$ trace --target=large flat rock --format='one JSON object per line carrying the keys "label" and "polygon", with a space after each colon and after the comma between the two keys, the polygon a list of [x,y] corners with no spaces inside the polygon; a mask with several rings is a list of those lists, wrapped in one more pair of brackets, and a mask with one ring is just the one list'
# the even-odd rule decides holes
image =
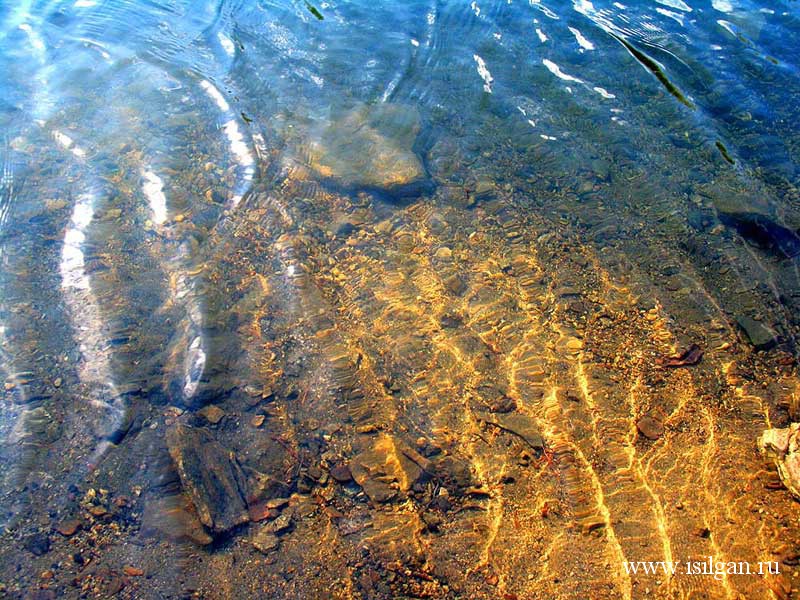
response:
{"label": "large flat rock", "polygon": [[223,532],[249,520],[246,503],[246,479],[234,456],[217,442],[208,431],[178,423],[168,431],[166,438],[169,452],[176,465],[183,488],[193,503],[200,521],[214,532]]}
{"label": "large flat rock", "polygon": [[423,181],[426,177],[425,169],[412,147],[420,128],[418,112],[411,107],[388,104],[379,104],[368,106],[362,106],[334,118],[311,144],[311,165],[320,175],[331,178],[348,187],[383,188],[389,190],[407,187]]}

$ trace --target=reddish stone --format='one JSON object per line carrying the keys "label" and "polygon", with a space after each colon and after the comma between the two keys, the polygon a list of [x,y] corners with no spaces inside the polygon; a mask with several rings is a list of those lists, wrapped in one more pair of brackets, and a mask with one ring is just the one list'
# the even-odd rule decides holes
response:
{"label": "reddish stone", "polygon": [[269,519],[273,519],[278,516],[279,512],[269,506],[267,502],[260,502],[252,505],[248,508],[248,514],[251,521],[257,522]]}
{"label": "reddish stone", "polygon": [[83,523],[78,519],[71,519],[61,523],[56,526],[56,531],[62,535],[68,537],[74,535],[77,531],[81,529]]}
{"label": "reddish stone", "polygon": [[637,422],[637,429],[641,435],[650,440],[657,440],[664,434],[664,425],[658,420],[649,415],[643,415]]}

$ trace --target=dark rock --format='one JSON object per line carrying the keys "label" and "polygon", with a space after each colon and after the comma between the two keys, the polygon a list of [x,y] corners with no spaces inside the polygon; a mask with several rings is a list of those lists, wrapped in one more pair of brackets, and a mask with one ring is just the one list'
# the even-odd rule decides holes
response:
{"label": "dark rock", "polygon": [[473,479],[469,463],[461,459],[451,455],[444,455],[435,463],[435,474],[437,478],[446,483],[448,488],[460,493],[465,489],[472,486]]}
{"label": "dark rock", "polygon": [[691,344],[689,347],[677,355],[660,360],[661,367],[674,368],[688,366],[692,366],[698,364],[702,358],[703,352],[697,344]]}
{"label": "dark rock", "polygon": [[446,329],[451,329],[459,327],[463,324],[463,320],[460,316],[453,314],[446,314],[441,317],[440,322],[441,326]]}
{"label": "dark rock", "polygon": [[169,430],[167,434],[167,443],[170,455],[175,463],[184,489],[195,506],[200,521],[215,532],[222,532],[248,521],[248,515],[245,501],[246,493],[246,478],[232,453],[223,448],[206,430],[179,424]]}
{"label": "dark rock", "polygon": [[755,212],[725,212],[719,211],[719,219],[723,224],[734,229],[745,239],[760,248],[781,257],[787,258],[797,256],[800,252],[800,237],[790,229],[776,222],[766,215]]}
{"label": "dark rock", "polygon": [[438,496],[433,500],[431,505],[437,508],[443,512],[449,512],[452,508],[452,504],[450,500],[445,496]]}
{"label": "dark rock", "polygon": [[434,532],[438,531],[439,527],[443,522],[443,520],[440,516],[433,512],[429,511],[422,512],[422,519],[426,526],[428,530]]}
{"label": "dark rock", "polygon": [[495,198],[496,194],[496,186],[492,181],[483,179],[476,182],[473,197],[475,201],[486,202]]}
{"label": "dark rock", "polygon": [[582,296],[581,290],[576,287],[568,285],[564,285],[559,288],[555,291],[556,296],[563,299],[578,298]]}
{"label": "dark rock", "polygon": [[48,535],[41,533],[35,533],[26,537],[23,543],[24,548],[36,556],[42,556],[50,551],[50,541]]}
{"label": "dark rock", "polygon": [[710,537],[711,533],[710,529],[706,527],[697,527],[693,530],[693,534],[698,537],[705,539],[707,539]]}
{"label": "dark rock", "polygon": [[489,405],[490,412],[501,413],[509,413],[516,410],[517,406],[515,400],[508,396],[502,396],[491,401]]}
{"label": "dark rock", "polygon": [[705,231],[710,228],[714,220],[712,215],[706,210],[700,209],[696,207],[691,207],[688,211],[687,216],[687,220],[690,226],[696,230],[701,231]]}
{"label": "dark rock", "polygon": [[346,483],[352,481],[352,473],[347,465],[336,465],[331,468],[329,472],[331,477],[336,481],[340,483]]}
{"label": "dark rock", "polygon": [[[288,495],[291,487],[287,481],[282,481],[265,473],[255,472],[251,479],[249,489],[250,493],[246,500],[248,504],[266,500],[270,509],[276,507],[269,505],[272,499],[282,498]],[[280,466],[277,460],[275,464],[263,464],[269,470],[276,473]]]}
{"label": "dark rock", "polygon": [[388,502],[397,496],[397,490],[393,489],[388,483],[375,479],[364,479],[359,483],[367,496],[372,501],[379,504]]}
{"label": "dark rock", "polygon": [[356,231],[356,227],[352,223],[345,221],[338,226],[335,232],[337,237],[347,237]]}
{"label": "dark rock", "polygon": [[776,345],[777,341],[777,336],[776,332],[766,325],[747,316],[740,316],[736,318],[737,323],[756,350],[768,350]]}

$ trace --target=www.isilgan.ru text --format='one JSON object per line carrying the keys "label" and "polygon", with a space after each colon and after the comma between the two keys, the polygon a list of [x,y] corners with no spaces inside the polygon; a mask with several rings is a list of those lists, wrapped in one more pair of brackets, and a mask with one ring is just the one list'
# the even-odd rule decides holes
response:
{"label": "www.isilgan.ru text", "polygon": [[646,561],[624,562],[623,566],[627,574],[632,576],[639,575],[664,575],[669,577],[677,575],[689,575],[710,576],[717,580],[721,580],[727,576],[740,575],[776,575],[780,574],[778,562],[760,562],[756,563],[728,561],[719,561],[710,556],[706,560],[694,561]]}

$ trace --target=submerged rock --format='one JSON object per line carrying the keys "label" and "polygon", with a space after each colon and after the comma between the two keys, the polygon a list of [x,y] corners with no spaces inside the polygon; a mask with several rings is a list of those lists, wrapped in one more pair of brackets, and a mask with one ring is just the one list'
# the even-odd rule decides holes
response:
{"label": "submerged rock", "polygon": [[329,472],[331,477],[336,481],[340,483],[347,483],[352,481],[352,474],[349,467],[346,465],[338,465],[331,467]]}
{"label": "submerged rock", "polygon": [[731,212],[725,212],[719,211],[719,217],[721,222],[727,226],[733,228],[745,239],[758,247],[781,257],[790,258],[800,254],[800,237],[795,232],[766,215],[751,211]]}
{"label": "submerged rock", "polygon": [[537,425],[534,419],[524,414],[518,413],[500,413],[488,414],[480,414],[480,419],[484,422],[516,436],[538,453],[542,451],[544,447],[544,442]]}
{"label": "submerged rock", "polygon": [[769,429],[764,431],[758,441],[758,445],[761,452],[771,457],[775,461],[780,479],[793,496],[800,499],[800,438],[800,423],[793,423],[788,428],[778,429]]}
{"label": "submerged rock", "polygon": [[291,513],[285,512],[278,515],[275,519],[264,526],[262,530],[273,534],[278,535],[287,531],[292,527],[292,518]]}
{"label": "submerged rock", "polygon": [[491,200],[495,198],[497,193],[497,189],[495,183],[488,179],[481,179],[476,182],[473,194],[474,200],[483,202]]}
{"label": "submerged rock", "polygon": [[659,439],[664,434],[664,427],[661,421],[648,414],[646,414],[639,418],[636,424],[637,429],[642,436],[652,441]]}
{"label": "submerged rock", "polygon": [[398,440],[388,435],[381,435],[374,443],[372,447],[356,456],[350,464],[350,469],[353,478],[373,502],[380,503],[388,502],[396,497],[398,490],[406,492],[421,478],[428,461]]}
{"label": "submerged rock", "polygon": [[668,368],[673,368],[697,365],[703,357],[703,350],[696,344],[691,344],[690,346],[676,355],[661,359],[657,362],[663,367]]}
{"label": "submerged rock", "polygon": [[182,494],[153,499],[146,507],[142,521],[142,535],[153,537],[164,536],[171,540],[181,541],[187,540],[199,545],[209,545],[213,540],[204,528],[186,498]]}
{"label": "submerged rock", "polygon": [[735,231],[747,242],[779,258],[790,258],[800,254],[800,236],[796,231],[797,224],[782,222],[776,217],[774,207],[770,205],[766,195],[748,193],[734,186],[719,183],[704,187],[700,195],[709,198],[721,223]]}
{"label": "submerged rock", "polygon": [[216,405],[210,404],[196,412],[204,418],[211,424],[218,424],[225,415],[225,412]]}
{"label": "submerged rock", "polygon": [[167,432],[167,446],[178,471],[182,486],[195,506],[200,521],[214,532],[222,532],[248,521],[247,507],[245,502],[246,492],[246,479],[234,456],[213,439],[210,433],[202,429],[178,424]]}
{"label": "submerged rock", "polygon": [[765,324],[750,317],[744,316],[738,316],[735,320],[747,338],[756,350],[768,350],[775,346],[777,342],[777,335],[775,331]]}
{"label": "submerged rock", "polygon": [[47,535],[43,533],[35,533],[26,537],[23,544],[24,548],[36,556],[41,556],[49,552],[51,546],[50,541]]}
{"label": "submerged rock", "polygon": [[310,164],[320,175],[334,179],[346,187],[379,188],[389,191],[417,195],[424,189],[427,175],[420,160],[411,148],[420,129],[418,112],[410,107],[383,103],[369,106],[361,106],[334,120],[311,145]]}
{"label": "submerged rock", "polygon": [[60,523],[55,527],[56,531],[65,537],[69,537],[73,535],[79,531],[82,527],[83,523],[80,519],[68,519]]}
{"label": "submerged rock", "polygon": [[251,539],[252,545],[259,551],[266,554],[278,549],[280,543],[278,537],[271,531],[268,528],[264,527],[257,532]]}

